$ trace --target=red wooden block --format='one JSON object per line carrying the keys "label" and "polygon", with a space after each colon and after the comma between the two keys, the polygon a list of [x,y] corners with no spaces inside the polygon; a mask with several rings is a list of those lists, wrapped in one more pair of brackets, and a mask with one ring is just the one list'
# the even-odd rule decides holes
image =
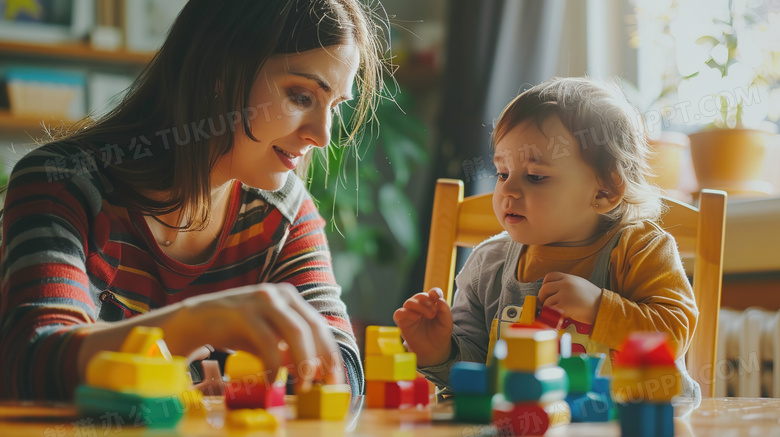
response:
{"label": "red wooden block", "polygon": [[667,334],[658,332],[635,332],[630,334],[620,347],[620,352],[615,356],[614,365],[620,367],[659,366],[674,365],[674,354],[668,343]]}
{"label": "red wooden block", "polygon": [[264,383],[254,384],[247,383],[241,380],[232,380],[225,385],[225,401],[227,409],[258,408],[262,408],[266,409],[285,405],[284,397],[286,392],[286,388],[284,384],[278,382],[268,386]]}
{"label": "red wooden block", "polygon": [[415,398],[415,385],[413,381],[399,381],[395,382],[387,382],[385,388],[385,408],[398,408],[405,406],[412,405]]}
{"label": "red wooden block", "polygon": [[563,322],[563,310],[556,308],[546,306],[542,308],[540,315],[536,319],[536,321],[551,328],[556,330],[560,330]]}
{"label": "red wooden block", "polygon": [[493,423],[498,430],[498,435],[509,436],[543,435],[549,427],[549,417],[546,411],[537,403],[518,403],[500,402],[493,406]]}
{"label": "red wooden block", "polygon": [[418,405],[427,406],[429,402],[430,397],[429,388],[429,384],[428,380],[424,377],[418,377],[413,381],[414,389],[413,404]]}

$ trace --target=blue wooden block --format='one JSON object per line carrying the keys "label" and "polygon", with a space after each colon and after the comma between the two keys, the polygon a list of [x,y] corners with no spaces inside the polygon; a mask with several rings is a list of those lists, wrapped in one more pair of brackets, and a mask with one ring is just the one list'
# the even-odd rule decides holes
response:
{"label": "blue wooden block", "polygon": [[592,385],[592,389],[591,391],[602,394],[610,394],[611,380],[612,379],[600,376],[595,378],[594,379]]}
{"label": "blue wooden block", "polygon": [[655,421],[656,411],[656,405],[651,403],[635,403],[631,404],[619,404],[618,408],[620,416],[621,437],[656,437],[656,425]]}
{"label": "blue wooden block", "polygon": [[616,414],[615,405],[611,395],[611,378],[601,377],[603,376],[597,376],[593,381],[593,387],[592,391],[599,394],[603,395],[606,399],[611,412],[610,418],[615,420]]}
{"label": "blue wooden block", "polygon": [[673,418],[674,414],[673,407],[669,402],[665,403],[661,403],[655,404],[655,422],[656,424],[655,437],[674,437],[674,422]]}
{"label": "blue wooden block", "polygon": [[566,400],[570,407],[571,411],[571,422],[605,422],[610,420],[611,416],[611,406],[609,396],[592,392],[584,394],[569,395]]}
{"label": "blue wooden block", "polygon": [[487,368],[485,364],[472,362],[456,362],[451,369],[449,379],[449,386],[452,391],[457,394],[489,394],[488,385]]}
{"label": "blue wooden block", "polygon": [[540,402],[547,403],[565,399],[568,391],[568,378],[563,368],[556,366],[549,366],[538,369],[535,373],[507,372],[504,382],[504,387],[503,391],[506,399],[511,402]]}
{"label": "blue wooden block", "polygon": [[598,354],[586,354],[585,356],[590,364],[589,368],[591,379],[593,379],[600,375],[601,369],[606,358],[606,354],[600,353]]}

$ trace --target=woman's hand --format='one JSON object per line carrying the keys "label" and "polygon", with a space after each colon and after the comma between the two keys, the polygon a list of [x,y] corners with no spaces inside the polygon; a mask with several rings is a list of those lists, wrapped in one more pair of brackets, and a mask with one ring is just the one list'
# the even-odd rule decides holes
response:
{"label": "woman's hand", "polygon": [[396,310],[393,317],[396,324],[400,329],[403,337],[409,350],[417,354],[417,366],[424,367],[440,364],[447,360],[451,352],[451,337],[453,329],[452,314],[440,288],[433,288],[427,293],[417,293],[406,301],[400,309]]}
{"label": "woman's hand", "polygon": [[574,275],[557,272],[549,272],[544,278],[538,297],[539,301],[542,305],[560,309],[564,311],[564,317],[569,318],[592,325],[595,321],[602,294],[602,290],[586,279]]}
{"label": "woman's hand", "polygon": [[118,350],[125,336],[135,326],[159,326],[164,330],[166,343],[173,355],[188,356],[206,343],[220,349],[242,350],[259,356],[274,378],[277,369],[282,366],[288,366],[299,388],[306,390],[314,379],[322,379],[326,383],[344,383],[345,377],[340,350],[325,319],[302,298],[296,288],[289,284],[257,284],[189,298],[179,303],[118,323],[102,324],[86,337],[79,354],[79,365],[84,371],[89,358],[101,350]]}

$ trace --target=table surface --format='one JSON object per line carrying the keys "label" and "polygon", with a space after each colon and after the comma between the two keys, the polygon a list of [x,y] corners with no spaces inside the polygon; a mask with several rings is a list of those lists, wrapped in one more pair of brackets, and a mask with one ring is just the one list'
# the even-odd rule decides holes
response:
{"label": "table surface", "polygon": [[[361,398],[357,396],[345,421],[287,420],[273,432],[255,431],[251,433],[224,427],[224,405],[219,402],[207,402],[209,411],[202,414],[187,414],[173,430],[154,430],[129,424],[119,425],[109,419],[88,423],[79,417],[72,406],[51,406],[0,404],[0,436],[68,437],[114,436],[119,435],[171,436],[175,435],[190,436],[222,435],[239,436],[257,435],[262,436],[383,436],[404,437],[423,436],[427,437],[450,436],[504,436],[490,425],[471,425],[431,419],[446,414],[447,405],[423,408],[392,410],[363,409]],[[686,412],[684,406],[677,406],[675,414],[685,416],[675,418],[675,433],[676,437],[693,436],[762,436],[780,436],[780,399],[766,398],[715,398],[704,400],[699,408]],[[621,436],[618,422],[603,423],[579,423],[550,428],[545,436]],[[274,414],[292,416],[294,399],[290,399],[290,407]]]}

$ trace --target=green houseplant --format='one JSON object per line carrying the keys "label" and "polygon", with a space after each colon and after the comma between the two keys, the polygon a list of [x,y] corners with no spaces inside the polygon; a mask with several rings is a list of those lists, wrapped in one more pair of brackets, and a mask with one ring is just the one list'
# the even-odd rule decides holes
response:
{"label": "green houseplant", "polygon": [[713,12],[710,16],[701,9],[692,9],[689,4],[681,13],[675,32],[678,54],[678,70],[682,77],[678,87],[678,99],[690,108],[690,122],[702,128],[690,134],[692,162],[700,188],[722,189],[733,195],[767,195],[773,191],[771,184],[761,179],[770,135],[775,135],[776,126],[767,121],[777,121],[778,115],[772,108],[780,98],[778,83],[780,76],[780,39],[776,29],[780,21],[780,13],[751,6],[745,0],[729,0],[727,9]]}
{"label": "green houseplant", "polygon": [[778,82],[780,71],[780,9],[771,3],[742,0],[727,0],[716,2],[701,0],[669,1],[635,0],[640,67],[644,76],[655,76],[653,81],[645,80],[643,92],[648,96],[660,96],[650,114],[655,116],[655,130],[677,130],[688,134],[691,142],[691,157],[699,188],[716,188],[740,195],[766,195],[773,189],[769,183],[761,180],[768,137],[777,129],[770,121],[776,121],[780,113],[780,91]]}
{"label": "green houseplant", "polygon": [[[355,145],[339,146],[345,134],[340,120],[334,122],[331,145],[314,157],[310,170],[309,189],[318,205],[319,211],[328,223],[326,230],[331,248],[336,279],[342,286],[351,313],[360,317],[371,313],[381,296],[377,296],[377,268],[392,271],[392,276],[400,280],[405,277],[420,255],[420,242],[417,233],[417,214],[409,195],[409,183],[416,169],[427,162],[427,128],[423,122],[409,112],[414,108],[414,100],[393,82],[389,86],[376,108],[375,116]],[[350,120],[351,108],[343,108],[341,120]],[[385,281],[381,284],[390,288],[402,287],[404,283],[392,284]],[[358,288],[365,293],[354,293]]]}

